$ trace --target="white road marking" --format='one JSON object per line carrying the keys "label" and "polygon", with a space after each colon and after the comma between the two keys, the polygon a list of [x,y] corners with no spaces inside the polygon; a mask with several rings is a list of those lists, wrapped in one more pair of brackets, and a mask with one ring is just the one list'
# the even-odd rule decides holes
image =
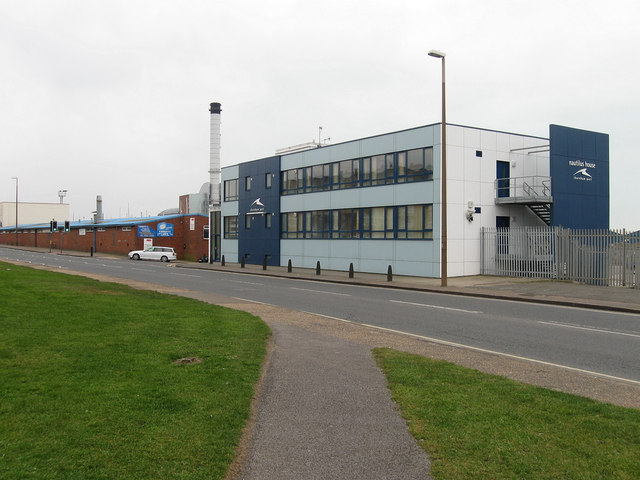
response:
{"label": "white road marking", "polygon": [[356,322],[349,320],[311,312],[302,312],[346,323],[349,323],[387,332],[404,335],[438,344],[471,350],[489,354],[501,356],[543,365],[595,376],[617,381],[640,385],[640,381],[611,375],[564,365],[521,356],[472,346],[420,335],[374,325]]}
{"label": "white road marking", "polygon": [[234,283],[238,283],[242,284],[260,286],[264,286],[264,284],[262,283],[251,282],[232,280],[226,280],[227,282]]}
{"label": "white road marking", "polygon": [[479,311],[462,309],[450,307],[446,307],[437,305],[409,302],[393,300],[389,300],[390,302],[415,306],[425,307],[459,312],[477,314],[481,314],[484,312]]}
{"label": "white road marking", "polygon": [[319,290],[307,289],[295,287],[290,287],[290,289],[295,290],[304,291],[314,293],[328,294],[330,295],[345,296],[350,297],[353,295],[348,294],[332,292]]}
{"label": "white road marking", "polygon": [[610,330],[594,328],[595,327],[588,327],[576,325],[559,323],[560,322],[554,322],[538,321],[538,323],[543,324],[550,325],[558,327],[576,329],[609,334],[625,336],[640,338],[640,334],[627,333]]}
{"label": "white road marking", "polygon": [[233,299],[247,302],[252,303],[269,306],[274,306],[273,304],[257,301],[249,299],[246,299],[238,297],[232,297]]}

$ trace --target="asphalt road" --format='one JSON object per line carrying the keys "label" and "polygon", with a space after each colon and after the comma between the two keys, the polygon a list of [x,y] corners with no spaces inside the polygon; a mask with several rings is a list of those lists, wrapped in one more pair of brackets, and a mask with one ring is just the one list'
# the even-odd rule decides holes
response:
{"label": "asphalt road", "polygon": [[128,279],[257,302],[412,334],[433,340],[506,355],[511,355],[614,377],[640,383],[640,315],[499,300],[456,296],[402,290],[334,284],[204,270],[177,268],[173,265],[96,257],[76,257],[0,248],[0,259],[4,258],[65,269]]}

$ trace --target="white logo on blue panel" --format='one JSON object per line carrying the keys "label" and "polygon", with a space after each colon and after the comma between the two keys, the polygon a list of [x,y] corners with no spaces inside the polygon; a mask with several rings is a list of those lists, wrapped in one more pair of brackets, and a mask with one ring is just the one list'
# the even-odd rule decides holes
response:
{"label": "white logo on blue panel", "polygon": [[569,160],[569,166],[578,167],[583,167],[573,173],[573,179],[579,181],[593,181],[592,175],[588,171],[588,169],[595,169],[597,164],[593,163],[579,160]]}

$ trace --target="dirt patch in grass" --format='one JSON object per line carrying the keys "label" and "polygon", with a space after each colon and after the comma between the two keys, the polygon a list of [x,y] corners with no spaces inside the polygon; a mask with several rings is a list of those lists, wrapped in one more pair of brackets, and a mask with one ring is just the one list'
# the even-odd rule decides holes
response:
{"label": "dirt patch in grass", "polygon": [[203,362],[203,359],[198,357],[184,357],[174,361],[173,364],[179,365],[183,365],[198,364]]}

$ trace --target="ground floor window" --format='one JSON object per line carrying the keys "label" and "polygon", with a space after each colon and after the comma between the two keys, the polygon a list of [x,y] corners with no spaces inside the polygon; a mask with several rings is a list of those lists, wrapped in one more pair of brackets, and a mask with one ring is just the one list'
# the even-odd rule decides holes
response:
{"label": "ground floor window", "polygon": [[324,210],[300,212],[281,213],[281,239],[288,239],[404,239],[433,239],[433,206],[429,204],[413,205],[386,207],[375,207],[355,209]]}
{"label": "ground floor window", "polygon": [[238,216],[225,216],[224,219],[224,239],[238,239]]}

